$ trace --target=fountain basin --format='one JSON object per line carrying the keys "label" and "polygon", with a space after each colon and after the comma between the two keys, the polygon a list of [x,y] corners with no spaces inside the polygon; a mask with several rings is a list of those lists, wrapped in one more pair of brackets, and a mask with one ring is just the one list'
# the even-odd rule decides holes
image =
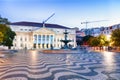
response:
{"label": "fountain basin", "polygon": [[39,52],[46,53],[47,53],[51,54],[49,53],[53,54],[51,53],[56,54],[68,53],[72,54],[73,53],[80,53],[80,52],[76,50],[72,50],[66,49],[67,50],[61,49],[57,50],[43,50]]}

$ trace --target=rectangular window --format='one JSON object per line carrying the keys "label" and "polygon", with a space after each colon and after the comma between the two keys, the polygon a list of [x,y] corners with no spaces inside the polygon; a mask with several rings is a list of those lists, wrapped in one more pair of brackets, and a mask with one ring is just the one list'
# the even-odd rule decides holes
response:
{"label": "rectangular window", "polygon": [[16,41],[16,38],[14,38],[14,41]]}
{"label": "rectangular window", "polygon": [[48,44],[49,42],[49,35],[47,35],[46,43]]}
{"label": "rectangular window", "polygon": [[47,35],[47,41],[49,41],[49,35]]}
{"label": "rectangular window", "polygon": [[22,31],[23,31],[23,29],[19,29]]}
{"label": "rectangular window", "polygon": [[53,40],[53,35],[51,35],[50,37],[50,41],[52,44]]}
{"label": "rectangular window", "polygon": [[23,44],[21,42],[21,47],[23,47]]}
{"label": "rectangular window", "polygon": [[25,41],[27,41],[27,38],[25,38]]}
{"label": "rectangular window", "polygon": [[41,35],[38,35],[38,43],[41,43]]}
{"label": "rectangular window", "polygon": [[22,37],[21,36],[20,41],[22,41]]}
{"label": "rectangular window", "polygon": [[34,35],[34,43],[37,43],[37,35]]}
{"label": "rectangular window", "polygon": [[43,35],[43,40],[42,40],[44,44],[45,42],[45,35]]}

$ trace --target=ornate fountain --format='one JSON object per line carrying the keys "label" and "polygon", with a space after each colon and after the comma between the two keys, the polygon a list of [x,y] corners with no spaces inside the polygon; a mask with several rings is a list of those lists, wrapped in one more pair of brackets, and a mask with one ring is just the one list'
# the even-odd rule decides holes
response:
{"label": "ornate fountain", "polygon": [[65,35],[65,39],[63,40],[59,40],[64,43],[63,49],[69,49],[68,43],[72,41],[71,40],[67,40],[67,36],[68,34],[67,30],[65,30],[64,35]]}
{"label": "ornate fountain", "polygon": [[54,54],[58,53],[56,54],[61,53],[59,54],[64,53],[78,53],[78,51],[71,50],[70,47],[69,45],[68,47],[68,43],[72,41],[73,40],[68,40],[67,37],[68,33],[67,30],[65,30],[64,35],[65,39],[63,40],[59,40],[64,43],[64,47],[63,45],[62,49],[57,49],[45,50],[41,51],[44,53],[56,53]]}

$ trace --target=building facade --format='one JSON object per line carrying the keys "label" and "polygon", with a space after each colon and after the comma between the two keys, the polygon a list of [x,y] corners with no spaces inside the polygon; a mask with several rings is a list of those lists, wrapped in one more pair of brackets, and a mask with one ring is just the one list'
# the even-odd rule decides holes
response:
{"label": "building facade", "polygon": [[[116,29],[120,29],[120,24],[116,24],[111,26],[105,27],[94,28],[86,29],[81,29],[80,32],[85,33],[87,32],[87,36],[88,34],[95,37],[100,35],[103,34],[107,36],[111,36],[112,31]],[[76,34],[81,36],[83,35],[80,34]],[[85,36],[86,36],[86,35],[85,34]]]}
{"label": "building facade", "polygon": [[76,34],[75,30],[72,29],[67,27],[55,24],[45,24],[45,26],[44,28],[42,23],[28,22],[15,22],[17,23],[12,23],[11,22],[10,27],[14,32],[15,30],[16,35],[14,40],[13,43],[13,47],[11,48],[16,49],[25,49],[23,48],[32,49],[50,49],[52,47],[55,49],[60,49],[63,45],[64,47],[64,43],[63,43],[59,40],[64,40],[64,35],[63,33],[66,29],[68,33],[69,32],[68,36],[68,40],[72,40],[72,42],[68,43],[73,46],[71,47],[76,47]]}

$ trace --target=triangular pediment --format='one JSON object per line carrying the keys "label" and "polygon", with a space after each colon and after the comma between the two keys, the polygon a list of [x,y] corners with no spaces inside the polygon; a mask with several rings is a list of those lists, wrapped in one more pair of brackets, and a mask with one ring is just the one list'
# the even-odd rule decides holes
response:
{"label": "triangular pediment", "polygon": [[36,30],[35,29],[34,33],[43,34],[55,34],[55,32],[50,30],[46,28],[40,28]]}

